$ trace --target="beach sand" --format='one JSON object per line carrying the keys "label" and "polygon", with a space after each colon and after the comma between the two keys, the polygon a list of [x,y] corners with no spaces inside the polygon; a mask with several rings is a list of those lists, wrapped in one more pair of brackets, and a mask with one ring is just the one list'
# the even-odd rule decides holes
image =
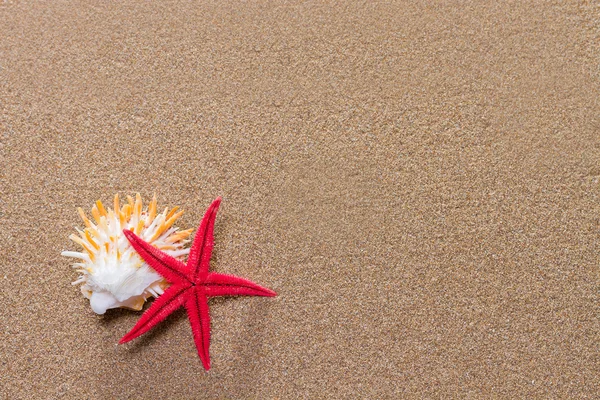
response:
{"label": "beach sand", "polygon": [[[0,399],[112,399],[477,398],[594,398],[600,393],[599,325],[600,177],[599,72],[600,8],[592,2],[533,1],[499,2],[172,2],[35,2],[4,0],[0,6]],[[139,192],[147,202],[155,192],[162,207],[180,205],[186,212],[179,225],[195,229],[208,204],[219,195],[224,199],[216,223],[212,270],[243,276],[278,292],[278,298],[227,298],[210,300],[212,320],[211,370],[206,374],[197,355],[185,312],[178,312],[154,330],[126,346],[116,343],[137,321],[141,313],[119,309],[97,317],[72,282],[78,277],[60,251],[78,248],[67,237],[81,224],[75,207],[91,208],[96,199],[109,202],[117,191],[122,196]]]}

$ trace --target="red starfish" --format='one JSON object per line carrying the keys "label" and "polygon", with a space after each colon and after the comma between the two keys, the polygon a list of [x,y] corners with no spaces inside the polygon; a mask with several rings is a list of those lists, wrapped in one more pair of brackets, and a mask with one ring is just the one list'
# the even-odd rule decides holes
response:
{"label": "red starfish", "polygon": [[151,306],[142,316],[136,325],[120,340],[120,344],[128,342],[148,331],[182,306],[186,308],[198,354],[206,370],[210,369],[209,345],[210,341],[210,321],[209,310],[207,301],[209,297],[218,296],[236,296],[240,295],[276,297],[275,292],[260,286],[248,280],[235,276],[209,272],[209,265],[214,242],[213,232],[216,215],[221,201],[220,196],[209,207],[202,220],[193,242],[188,258],[187,265],[163,252],[144,241],[128,229],[123,232],[133,247],[146,262],[172,284],[162,295],[155,300]]}

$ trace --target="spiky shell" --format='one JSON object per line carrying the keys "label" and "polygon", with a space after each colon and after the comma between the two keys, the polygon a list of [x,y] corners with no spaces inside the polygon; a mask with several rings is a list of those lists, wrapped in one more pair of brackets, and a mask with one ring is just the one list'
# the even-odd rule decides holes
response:
{"label": "spiky shell", "polygon": [[114,210],[105,206],[98,200],[91,210],[94,222],[87,218],[83,210],[77,209],[85,225],[84,230],[76,229],[79,235],[71,234],[70,239],[82,247],[82,252],[64,251],[61,255],[80,259],[72,267],[82,274],[72,285],[82,284],[81,291],[86,298],[90,299],[90,305],[96,314],[104,314],[107,309],[120,307],[136,310],[141,310],[145,301],[151,296],[158,297],[169,284],[140,257],[123,234],[124,229],[131,230],[147,242],[177,258],[184,258],[189,252],[190,248],[184,248],[193,229],[179,231],[173,224],[184,213],[176,207],[170,210],[166,209],[159,215],[156,210],[156,195],[146,209],[142,210],[142,200],[138,193],[135,200],[127,195],[127,202],[120,208],[118,193],[114,198]]}

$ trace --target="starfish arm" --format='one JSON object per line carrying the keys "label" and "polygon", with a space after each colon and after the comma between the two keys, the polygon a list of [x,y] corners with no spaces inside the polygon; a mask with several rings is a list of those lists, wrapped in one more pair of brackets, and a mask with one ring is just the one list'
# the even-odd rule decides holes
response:
{"label": "starfish arm", "polygon": [[185,305],[190,323],[195,344],[196,344],[198,354],[206,371],[210,369],[210,357],[209,353],[210,339],[210,318],[207,297],[197,286],[190,294],[186,300]]}
{"label": "starfish arm", "polygon": [[235,276],[217,273],[210,273],[203,284],[206,291],[206,295],[211,297],[216,296],[259,296],[272,297],[277,296],[275,292],[267,288],[261,286],[249,280]]}
{"label": "starfish arm", "polygon": [[210,260],[214,243],[214,237],[213,233],[216,216],[221,201],[221,197],[217,197],[211,204],[205,214],[196,233],[189,255],[187,265],[191,269],[192,273],[193,282],[198,283],[208,274]]}
{"label": "starfish arm", "polygon": [[154,247],[140,238],[130,230],[126,229],[122,231],[137,252],[150,266],[171,283],[189,283],[187,276],[187,269],[185,264],[179,260],[169,255]]}
{"label": "starfish arm", "polygon": [[136,324],[119,342],[121,344],[128,342],[138,337],[146,332],[162,321],[168,316],[179,308],[185,303],[186,299],[189,295],[191,286],[177,285],[172,285],[160,296],[155,300],[151,306],[142,316]]}

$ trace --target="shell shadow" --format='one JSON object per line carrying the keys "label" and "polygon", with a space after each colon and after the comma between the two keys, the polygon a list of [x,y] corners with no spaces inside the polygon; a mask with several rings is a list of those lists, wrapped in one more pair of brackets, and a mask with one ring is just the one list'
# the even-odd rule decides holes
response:
{"label": "shell shadow", "polygon": [[107,310],[105,314],[101,316],[98,316],[98,319],[102,325],[110,327],[115,324],[117,320],[126,317],[124,316],[132,315],[132,311],[127,309],[120,308],[111,309]]}

